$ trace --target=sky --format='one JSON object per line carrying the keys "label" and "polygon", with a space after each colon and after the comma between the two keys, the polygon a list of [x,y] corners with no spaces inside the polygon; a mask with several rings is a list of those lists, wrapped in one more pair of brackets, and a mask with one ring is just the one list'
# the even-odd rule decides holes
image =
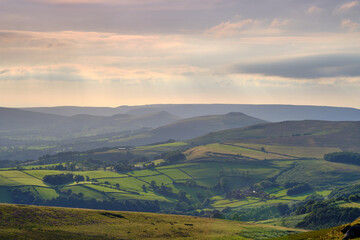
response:
{"label": "sky", "polygon": [[0,0],[0,106],[8,107],[55,106],[105,106],[136,105],[162,103],[225,103],[248,104],[286,104],[340,106],[360,108],[360,0],[251,0],[75,0]]}

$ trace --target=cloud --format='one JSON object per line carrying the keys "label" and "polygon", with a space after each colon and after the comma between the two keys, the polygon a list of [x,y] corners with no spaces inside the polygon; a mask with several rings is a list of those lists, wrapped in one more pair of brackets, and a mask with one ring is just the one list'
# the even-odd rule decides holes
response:
{"label": "cloud", "polygon": [[25,67],[15,67],[0,71],[0,81],[12,81],[35,80],[43,80],[52,82],[53,81],[76,82],[81,82],[86,81],[81,74],[78,69],[73,66],[59,65],[61,66],[47,66]]}
{"label": "cloud", "polygon": [[275,76],[287,78],[302,79],[316,79],[321,78],[344,77],[360,77],[360,54],[327,54],[325,55],[319,55],[302,57],[285,59],[278,61],[247,64],[240,64],[233,67],[232,70],[237,73],[256,74],[267,76]]}
{"label": "cloud", "polygon": [[291,20],[275,18],[271,21],[252,19],[236,20],[236,17],[235,20],[224,22],[213,27],[205,31],[205,35],[213,36],[217,38],[228,37],[234,36],[240,34],[250,34],[254,35],[273,34],[281,33],[281,29],[289,25],[290,21]]}
{"label": "cloud", "polygon": [[345,12],[359,5],[358,1],[351,1],[353,2],[349,2],[342,5],[336,10],[339,12]]}
{"label": "cloud", "polygon": [[235,22],[227,21],[213,27],[205,31],[205,34],[210,35],[217,37],[223,37],[232,36],[246,29],[258,24],[258,21],[251,19],[247,19]]}
{"label": "cloud", "polygon": [[316,6],[311,6],[313,7],[309,7],[306,12],[308,14],[315,14],[319,13],[323,11],[323,9]]}
{"label": "cloud", "polygon": [[271,22],[270,27],[273,28],[280,28],[288,25],[290,21],[286,19],[285,20],[281,20],[277,18],[276,18]]}
{"label": "cloud", "polygon": [[347,31],[355,32],[359,30],[360,28],[360,24],[356,22],[350,21],[352,20],[346,19],[348,20],[343,20],[341,24],[342,28],[349,30]]}
{"label": "cloud", "polygon": [[4,74],[10,71],[9,69],[2,69],[4,70],[0,70],[0,75]]}

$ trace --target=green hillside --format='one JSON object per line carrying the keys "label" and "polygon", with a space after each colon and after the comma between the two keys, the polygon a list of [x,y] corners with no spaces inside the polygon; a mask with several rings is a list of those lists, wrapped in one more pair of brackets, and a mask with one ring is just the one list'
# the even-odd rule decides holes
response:
{"label": "green hillside", "polygon": [[145,213],[120,212],[97,210],[84,210],[64,208],[39,207],[20,205],[6,205],[0,204],[0,239],[17,240],[24,239],[28,240],[63,239],[100,239],[104,240],[111,239],[195,239],[266,239],[290,234],[298,231],[281,227],[275,227],[230,221],[216,219],[192,217],[186,216]]}
{"label": "green hillside", "polygon": [[211,143],[230,142],[252,143],[257,144],[304,147],[335,147],[351,151],[360,151],[360,148],[358,144],[360,141],[360,122],[332,122],[307,120],[305,121],[289,121],[277,123],[271,123],[263,124],[237,129],[226,130],[212,133],[206,135],[195,139],[189,140],[189,143],[197,145],[202,145]]}
{"label": "green hillside", "polygon": [[[157,165],[148,169],[137,169],[117,173],[111,166],[101,170],[88,170],[87,162],[74,162],[74,170],[53,170],[59,164],[41,165],[27,165],[20,169],[1,169],[0,174],[0,191],[4,196],[2,202],[11,203],[22,203],[20,198],[16,201],[11,198],[14,190],[18,189],[24,192],[31,192],[32,197],[49,201],[53,198],[64,197],[69,197],[68,192],[71,191],[70,196],[78,198],[79,193],[84,201],[95,199],[99,201],[123,201],[130,200],[153,201],[158,200],[164,212],[168,209],[176,209],[175,205],[179,202],[178,195],[181,191],[185,191],[188,201],[184,206],[175,211],[183,211],[190,213],[204,209],[212,210],[222,210],[229,206],[233,211],[244,208],[254,208],[292,202],[301,201],[315,193],[326,196],[334,187],[344,185],[357,183],[360,176],[360,167],[352,165],[325,161],[317,158],[324,153],[341,150],[337,148],[307,147],[294,147],[288,146],[234,143],[229,144],[212,144],[195,147],[184,152],[187,158],[185,162],[174,163],[166,165]],[[54,175],[70,173],[83,176],[85,180],[58,186],[53,186],[43,181],[45,175]],[[153,146],[139,147],[128,151],[135,152],[158,154],[166,150],[186,146],[186,143],[177,142]],[[251,195],[240,199],[226,197],[226,193],[240,189],[245,190],[250,187],[258,187],[262,184],[266,184],[258,189],[267,194],[266,198],[256,195]],[[297,195],[289,196],[284,185],[292,182],[308,183],[314,190]],[[120,154],[124,151],[115,149],[102,152],[95,151],[91,157],[99,156],[103,159]],[[163,164],[164,160],[155,160],[154,162]],[[227,181],[226,186],[221,187],[222,181]],[[159,188],[162,186],[169,188],[164,191]],[[204,205],[204,199],[209,199],[208,203]],[[56,201],[46,203],[56,205]],[[265,183],[267,180],[273,184]],[[29,204],[33,202],[24,202]]]}

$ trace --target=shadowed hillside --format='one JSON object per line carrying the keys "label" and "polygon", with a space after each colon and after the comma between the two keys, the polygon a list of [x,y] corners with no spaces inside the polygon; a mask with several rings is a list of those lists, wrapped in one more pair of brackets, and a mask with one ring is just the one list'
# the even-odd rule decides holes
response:
{"label": "shadowed hillside", "polygon": [[184,140],[192,138],[203,135],[210,132],[253,125],[261,123],[265,123],[265,121],[263,120],[251,117],[242,113],[237,113],[233,112],[225,115],[221,115],[205,116],[186,119],[180,120],[172,124],[160,127],[138,135],[133,136],[129,138],[119,139],[119,143],[125,145],[139,145],[152,144],[150,143],[165,141],[169,139]]}
{"label": "shadowed hillside", "polygon": [[339,147],[344,150],[355,150],[360,151],[360,122],[339,122],[317,121],[308,120],[304,121],[289,121],[277,123],[271,123],[263,124],[237,129],[226,130],[208,134],[207,135],[188,141],[196,145],[220,142],[242,142],[262,144],[276,145],[317,147]]}

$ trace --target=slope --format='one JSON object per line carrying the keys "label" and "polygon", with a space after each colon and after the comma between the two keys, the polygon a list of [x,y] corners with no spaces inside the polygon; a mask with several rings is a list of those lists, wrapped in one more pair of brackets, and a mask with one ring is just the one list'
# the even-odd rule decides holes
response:
{"label": "slope", "polygon": [[165,141],[171,139],[183,140],[192,138],[203,135],[210,132],[226,129],[248,126],[261,123],[265,123],[265,121],[260,119],[254,118],[241,113],[232,112],[224,115],[217,115],[197,117],[180,120],[174,123],[151,130],[146,133],[143,133],[127,138],[120,139],[117,141],[123,145],[142,145],[149,144],[157,142]]}
{"label": "slope", "polygon": [[175,123],[165,126],[156,129],[152,131],[153,135],[158,136],[166,135],[181,140],[188,139],[193,137],[198,136],[215,131],[226,129],[236,128],[248,126],[263,123],[266,121],[260,119],[254,118],[239,112],[232,112],[225,115],[219,115],[198,117],[181,120]]}
{"label": "slope", "polygon": [[[360,224],[360,220],[357,220],[347,225],[343,225],[327,229],[320,230],[297,234],[274,238],[271,240],[308,240],[312,239],[323,240],[336,240],[343,239],[345,236],[346,230],[344,234],[342,231],[347,227],[345,226],[352,226],[358,224]],[[359,237],[355,238],[351,238],[354,239],[359,239]]]}
{"label": "slope", "polygon": [[279,227],[275,227],[214,219],[174,215],[170,215],[147,213],[138,213],[94,210],[84,210],[65,208],[40,207],[15,205],[5,205],[1,204],[0,207],[0,239],[34,239],[38,240],[49,239],[115,239],[221,239],[263,239],[290,234],[295,232],[295,230]]}
{"label": "slope", "polygon": [[312,147],[338,147],[344,150],[360,151],[359,142],[360,144],[360,122],[338,122],[320,121],[306,120],[304,121],[289,121],[277,123],[270,123],[257,125],[243,128],[227,130],[211,133],[201,137],[190,140],[188,142],[196,145],[200,145],[219,142],[242,142],[259,144]]}

